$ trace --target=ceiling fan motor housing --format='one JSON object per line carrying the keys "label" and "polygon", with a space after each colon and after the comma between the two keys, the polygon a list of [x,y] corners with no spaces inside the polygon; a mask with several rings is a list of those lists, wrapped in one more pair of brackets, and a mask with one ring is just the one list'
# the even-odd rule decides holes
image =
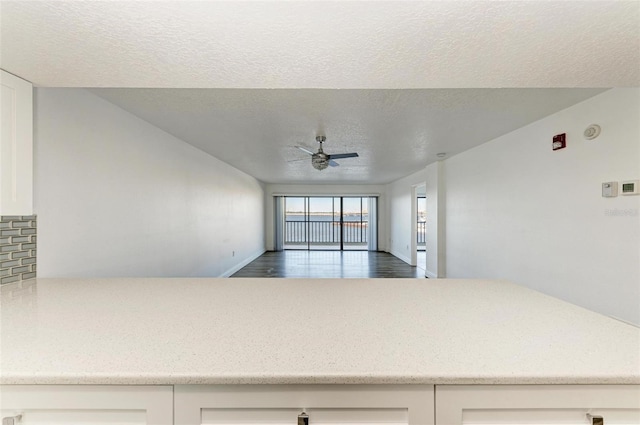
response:
{"label": "ceiling fan motor housing", "polygon": [[312,165],[315,169],[319,170],[323,170],[327,168],[329,164],[329,160],[328,155],[327,155],[323,153],[316,153],[312,155]]}

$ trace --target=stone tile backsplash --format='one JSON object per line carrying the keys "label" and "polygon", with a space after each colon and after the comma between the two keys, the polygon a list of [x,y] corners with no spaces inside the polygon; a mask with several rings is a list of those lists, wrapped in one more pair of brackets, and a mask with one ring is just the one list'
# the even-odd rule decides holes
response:
{"label": "stone tile backsplash", "polygon": [[37,224],[36,216],[0,216],[0,284],[4,284],[34,278],[36,277],[36,264]]}

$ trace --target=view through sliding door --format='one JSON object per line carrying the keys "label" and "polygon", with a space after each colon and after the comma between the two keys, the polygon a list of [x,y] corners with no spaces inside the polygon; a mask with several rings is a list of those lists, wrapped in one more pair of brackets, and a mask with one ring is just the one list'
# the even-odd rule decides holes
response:
{"label": "view through sliding door", "polygon": [[308,196],[298,197],[287,197],[285,198],[284,219],[284,249],[323,250],[367,250],[369,245],[369,201],[369,197],[340,197],[332,196],[312,197]]}
{"label": "view through sliding door", "polygon": [[425,251],[426,247],[426,196],[417,196],[417,236],[417,247],[418,251]]}

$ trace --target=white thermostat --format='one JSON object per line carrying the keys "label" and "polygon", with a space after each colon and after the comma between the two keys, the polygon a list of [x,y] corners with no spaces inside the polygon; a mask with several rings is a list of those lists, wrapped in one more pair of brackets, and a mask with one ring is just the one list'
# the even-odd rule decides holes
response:
{"label": "white thermostat", "polygon": [[629,181],[623,181],[621,184],[622,189],[621,194],[624,195],[635,195],[639,193],[638,188],[639,190],[639,185],[640,181],[638,180],[631,180]]}
{"label": "white thermostat", "polygon": [[618,182],[613,181],[615,182],[608,182],[602,183],[602,196],[605,197],[616,197],[618,194]]}

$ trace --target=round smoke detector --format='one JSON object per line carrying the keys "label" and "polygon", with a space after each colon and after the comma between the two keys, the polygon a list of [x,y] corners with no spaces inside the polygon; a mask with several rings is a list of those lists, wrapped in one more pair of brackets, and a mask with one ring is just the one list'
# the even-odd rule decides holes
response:
{"label": "round smoke detector", "polygon": [[596,124],[592,124],[586,128],[583,134],[585,139],[590,140],[594,139],[599,136],[601,132],[601,128],[600,126]]}

